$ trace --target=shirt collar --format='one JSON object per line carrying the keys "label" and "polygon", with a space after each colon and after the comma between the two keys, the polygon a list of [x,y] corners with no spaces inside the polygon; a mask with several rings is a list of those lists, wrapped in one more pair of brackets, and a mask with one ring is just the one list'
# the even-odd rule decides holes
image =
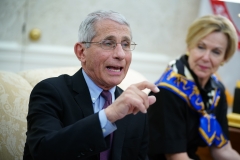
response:
{"label": "shirt collar", "polygon": [[[99,97],[101,93],[103,90],[103,89],[96,85],[92,80],[86,73],[82,68],[82,72],[86,82],[89,89],[92,102],[95,103],[95,102]],[[112,96],[112,100],[116,99],[114,97],[114,95],[113,97],[116,87],[115,85],[114,87],[109,90],[110,91]]]}

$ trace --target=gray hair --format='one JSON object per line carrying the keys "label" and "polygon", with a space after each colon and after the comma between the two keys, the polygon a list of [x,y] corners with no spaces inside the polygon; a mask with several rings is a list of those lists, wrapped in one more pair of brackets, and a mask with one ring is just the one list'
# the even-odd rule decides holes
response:
{"label": "gray hair", "polygon": [[[129,23],[128,23],[123,15],[117,12],[109,10],[109,11],[98,10],[98,11],[93,12],[87,15],[87,16],[84,21],[80,24],[78,34],[78,41],[81,42],[91,42],[91,41],[96,35],[95,24],[98,22],[102,20],[108,19],[118,23],[122,25],[125,25],[129,27],[130,30],[130,26]],[[89,47],[90,44],[86,44],[86,47]],[[131,34],[131,39],[132,37],[132,32]]]}

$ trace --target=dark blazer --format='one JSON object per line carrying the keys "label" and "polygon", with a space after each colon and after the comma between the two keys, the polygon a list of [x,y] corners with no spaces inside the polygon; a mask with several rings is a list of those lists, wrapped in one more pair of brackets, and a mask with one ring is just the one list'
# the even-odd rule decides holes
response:
{"label": "dark blazer", "polygon": [[[99,160],[99,153],[109,148],[108,138],[104,138],[99,120],[98,113],[94,113],[90,93],[82,73],[82,69],[81,69],[72,76],[66,75],[62,75],[58,77],[46,79],[37,84],[33,89],[30,96],[29,109],[27,119],[28,129],[26,134],[27,138],[25,145],[23,160],[38,159],[50,160],[61,159],[72,160],[76,159]],[[114,133],[111,154],[111,160],[124,160],[145,159],[148,143],[148,127],[146,114],[139,113],[136,115],[129,115],[122,119],[115,122],[117,129]],[[115,93],[116,99],[123,91],[117,86]]]}

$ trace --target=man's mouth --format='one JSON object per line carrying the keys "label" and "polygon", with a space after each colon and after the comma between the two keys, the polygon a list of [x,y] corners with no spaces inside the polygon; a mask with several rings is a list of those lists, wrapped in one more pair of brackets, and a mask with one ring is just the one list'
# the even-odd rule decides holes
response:
{"label": "man's mouth", "polygon": [[107,69],[114,72],[122,72],[120,71],[124,68],[122,67],[118,67],[108,66]]}

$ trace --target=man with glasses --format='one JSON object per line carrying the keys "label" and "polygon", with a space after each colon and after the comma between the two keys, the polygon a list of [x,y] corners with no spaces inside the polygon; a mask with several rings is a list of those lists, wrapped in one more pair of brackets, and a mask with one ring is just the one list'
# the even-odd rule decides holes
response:
{"label": "man with glasses", "polygon": [[146,111],[149,106],[155,102],[155,97],[146,95],[142,90],[147,88],[155,92],[159,91],[155,85],[146,81],[132,85],[123,92],[117,85],[120,84],[126,75],[130,64],[132,51],[136,45],[132,40],[132,36],[130,27],[128,23],[122,15],[113,11],[97,11],[88,15],[86,19],[82,22],[79,28],[79,41],[75,44],[74,49],[76,56],[81,61],[82,68],[72,76],[62,75],[56,78],[47,79],[37,84],[34,88],[30,96],[29,111],[27,118],[28,124],[27,138],[25,146],[24,155],[23,159],[56,159],[115,160],[123,160],[146,159],[147,148],[148,144],[148,131]]}

